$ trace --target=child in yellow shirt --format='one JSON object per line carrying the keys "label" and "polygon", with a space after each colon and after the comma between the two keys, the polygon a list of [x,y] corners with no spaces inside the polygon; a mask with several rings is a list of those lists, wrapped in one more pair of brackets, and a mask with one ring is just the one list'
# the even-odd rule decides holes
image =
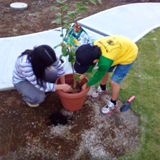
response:
{"label": "child in yellow shirt", "polygon": [[76,60],[74,66],[76,72],[82,74],[80,77],[81,81],[87,74],[88,73],[92,72],[93,68],[98,61],[98,68],[96,72],[90,80],[85,84],[82,87],[83,91],[87,86],[91,86],[95,84],[101,80],[101,84],[93,94],[93,98],[97,98],[101,95],[107,93],[106,84],[109,76],[109,72],[113,72],[110,82],[112,90],[112,95],[111,99],[106,106],[103,107],[101,111],[105,114],[110,114],[114,109],[118,108],[118,105],[116,101],[117,100],[120,88],[119,84],[120,84],[123,79],[127,74],[133,64],[135,59],[136,59],[138,52],[138,48],[136,44],[131,40],[122,36],[110,36],[97,40],[92,44],[85,44],[79,47],[76,51]]}

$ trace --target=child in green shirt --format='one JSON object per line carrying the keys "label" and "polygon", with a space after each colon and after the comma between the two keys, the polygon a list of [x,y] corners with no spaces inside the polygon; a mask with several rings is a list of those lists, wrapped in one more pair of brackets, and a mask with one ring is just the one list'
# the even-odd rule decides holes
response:
{"label": "child in green shirt", "polygon": [[119,84],[120,84],[123,79],[127,74],[133,64],[135,59],[136,59],[138,52],[138,48],[135,43],[131,40],[122,36],[109,36],[95,41],[94,44],[85,44],[80,46],[76,51],[76,60],[74,66],[76,72],[82,74],[80,77],[81,81],[88,73],[92,72],[93,69],[96,63],[98,63],[98,68],[96,72],[93,76],[87,83],[82,86],[82,90],[84,90],[87,86],[91,86],[95,84],[100,81],[102,81],[100,85],[94,93],[92,94],[93,98],[97,98],[101,95],[107,93],[106,84],[109,76],[109,72],[113,72],[110,82],[112,90],[112,95],[111,99],[106,106],[103,107],[101,111],[105,114],[110,114],[114,109],[118,108],[117,100],[120,88]]}

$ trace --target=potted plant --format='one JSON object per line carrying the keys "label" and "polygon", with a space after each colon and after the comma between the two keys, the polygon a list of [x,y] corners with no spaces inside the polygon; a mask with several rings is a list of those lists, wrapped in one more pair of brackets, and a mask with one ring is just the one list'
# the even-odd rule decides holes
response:
{"label": "potted plant", "polygon": [[[62,53],[60,56],[60,60],[63,56],[68,57],[68,61],[71,63],[72,71],[74,73],[65,75],[65,79],[67,84],[72,85],[74,92],[72,93],[66,93],[60,90],[55,91],[58,93],[58,94],[65,109],[72,111],[74,111],[78,110],[82,107],[85,100],[86,95],[91,87],[87,87],[85,90],[81,91],[81,89],[80,89],[78,93],[74,90],[77,90],[77,87],[81,88],[84,83],[85,84],[88,80],[89,79],[85,78],[79,83],[76,81],[80,81],[79,74],[78,74],[74,72],[75,52],[79,44],[76,37],[80,35],[82,31],[82,30],[81,26],[77,22],[81,17],[81,12],[88,12],[87,7],[88,2],[85,0],[80,1],[72,5],[76,6],[74,11],[70,11],[69,8],[68,0],[56,0],[56,3],[60,5],[60,7],[53,7],[54,10],[57,10],[56,16],[56,20],[55,20],[51,23],[55,23],[61,26],[61,29],[56,30],[61,32],[60,37],[62,37],[62,42],[53,48],[61,47],[61,51]],[[96,5],[96,4],[95,0],[87,0],[90,2]],[[56,83],[60,85],[60,81],[58,78],[56,82]],[[101,3],[101,0],[96,0],[100,3]]]}

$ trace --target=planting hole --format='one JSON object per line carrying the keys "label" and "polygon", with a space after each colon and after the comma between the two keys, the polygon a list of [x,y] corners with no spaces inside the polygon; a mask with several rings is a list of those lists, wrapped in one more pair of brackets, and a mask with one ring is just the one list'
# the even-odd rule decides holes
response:
{"label": "planting hole", "polygon": [[57,112],[52,114],[46,119],[45,123],[48,125],[52,125],[52,124],[56,126],[56,125],[61,124],[59,125],[64,125],[69,124],[69,123],[71,119],[69,116],[65,116],[61,113],[59,112]]}

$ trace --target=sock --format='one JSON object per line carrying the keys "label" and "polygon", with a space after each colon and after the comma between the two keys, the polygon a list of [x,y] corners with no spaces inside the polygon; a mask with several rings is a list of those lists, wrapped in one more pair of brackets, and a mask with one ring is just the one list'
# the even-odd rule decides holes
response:
{"label": "sock", "polygon": [[116,105],[116,100],[111,100],[113,99],[109,100],[115,105]]}
{"label": "sock", "polygon": [[102,90],[106,90],[106,85],[104,85],[100,84],[100,86]]}

